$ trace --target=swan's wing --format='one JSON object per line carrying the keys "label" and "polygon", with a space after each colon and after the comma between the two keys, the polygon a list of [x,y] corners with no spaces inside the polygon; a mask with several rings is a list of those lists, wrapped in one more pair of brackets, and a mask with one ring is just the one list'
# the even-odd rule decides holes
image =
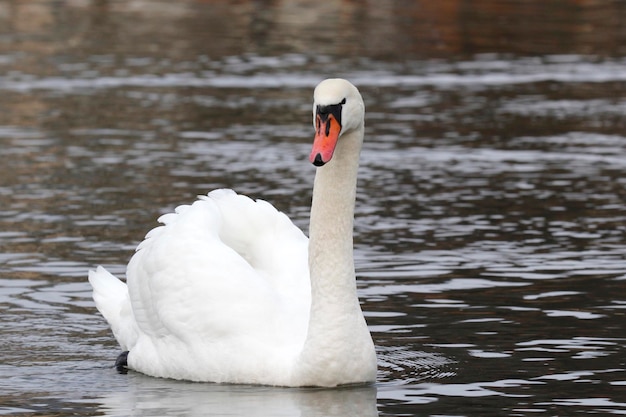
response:
{"label": "swan's wing", "polygon": [[291,223],[287,217],[265,202],[252,200],[228,190],[217,190],[188,206],[178,207],[175,213],[164,215],[159,219],[164,225],[152,230],[139,246],[128,267],[127,280],[133,311],[139,328],[153,346],[144,349],[158,351],[158,357],[166,356],[158,344],[170,349],[175,343],[186,348],[200,346],[208,356],[219,356],[230,350],[233,356],[242,357],[245,353],[236,351],[245,346],[261,349],[263,344],[274,344],[278,346],[301,346],[306,336],[310,295],[307,256],[308,241],[301,231]]}
{"label": "swan's wing", "polygon": [[221,221],[219,235],[222,242],[234,250],[278,293],[284,297],[294,297],[299,298],[310,295],[308,263],[308,239],[299,228],[294,225],[289,218],[266,201],[260,200],[256,201],[227,189],[219,189],[199,198],[206,201],[214,201],[219,209]]}
{"label": "swan's wing", "polygon": [[99,311],[105,318],[109,324],[115,336],[123,350],[126,350],[136,342],[138,333],[130,302],[127,286],[100,265],[95,271],[89,270],[89,281],[93,289],[93,298]]}

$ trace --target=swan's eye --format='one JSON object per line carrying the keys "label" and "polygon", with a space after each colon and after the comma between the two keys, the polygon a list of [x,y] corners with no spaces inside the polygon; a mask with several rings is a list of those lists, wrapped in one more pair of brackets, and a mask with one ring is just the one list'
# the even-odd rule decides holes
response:
{"label": "swan's eye", "polygon": [[346,104],[346,98],[344,98],[341,102],[340,104],[342,105]]}

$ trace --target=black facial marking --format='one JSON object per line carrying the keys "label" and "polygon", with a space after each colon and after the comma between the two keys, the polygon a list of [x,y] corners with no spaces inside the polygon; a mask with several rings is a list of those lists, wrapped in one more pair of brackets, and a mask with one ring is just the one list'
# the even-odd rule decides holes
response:
{"label": "black facial marking", "polygon": [[[337,122],[341,125],[341,119],[342,107],[346,102],[345,97],[340,103],[336,104],[321,106],[323,105],[318,105],[316,109],[316,113],[319,117],[319,122],[325,122],[328,118],[331,113]],[[326,128],[327,136],[330,128],[330,124],[327,124]]]}

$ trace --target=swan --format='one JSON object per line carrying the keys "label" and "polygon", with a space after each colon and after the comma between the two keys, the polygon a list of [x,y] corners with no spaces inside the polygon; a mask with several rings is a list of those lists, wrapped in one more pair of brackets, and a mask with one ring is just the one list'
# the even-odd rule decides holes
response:
{"label": "swan", "polygon": [[345,79],[326,79],[314,89],[313,118],[315,134],[309,160],[316,166],[308,238],[285,215],[263,200],[254,200],[226,189],[216,190],[159,218],[161,225],[150,231],[138,246],[127,267],[126,284],[100,266],[88,272],[96,307],[108,322],[123,352],[116,364],[151,376],[194,381],[255,384],[279,386],[317,386],[326,387],[375,381],[377,367],[375,348],[358,300],[353,255],[353,223],[358,163],[364,132],[364,103],[358,89]]}

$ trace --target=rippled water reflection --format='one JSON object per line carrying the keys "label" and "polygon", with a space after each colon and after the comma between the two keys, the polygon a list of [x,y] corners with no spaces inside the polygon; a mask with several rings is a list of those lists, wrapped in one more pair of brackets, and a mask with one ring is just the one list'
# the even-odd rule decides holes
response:
{"label": "rippled water reflection", "polygon": [[[0,2],[0,273],[0,414],[93,415],[411,415],[566,415],[582,413],[625,414],[626,357],[624,244],[626,65],[623,6],[562,2],[558,6],[481,2],[481,7],[410,5],[372,6],[332,1],[317,9],[305,3],[224,5],[199,2]],[[100,263],[121,276],[134,247],[161,214],[213,188],[226,187],[269,200],[306,229],[313,168],[305,161],[310,147],[310,103],[312,87],[327,74],[348,77],[360,87],[367,105],[367,142],[362,154],[355,235],[359,294],[380,356],[377,385],[326,391],[186,383],[155,379],[132,373],[121,377],[110,367],[119,350],[91,300],[85,270]],[[537,24],[514,24],[519,16],[532,16]]]}

